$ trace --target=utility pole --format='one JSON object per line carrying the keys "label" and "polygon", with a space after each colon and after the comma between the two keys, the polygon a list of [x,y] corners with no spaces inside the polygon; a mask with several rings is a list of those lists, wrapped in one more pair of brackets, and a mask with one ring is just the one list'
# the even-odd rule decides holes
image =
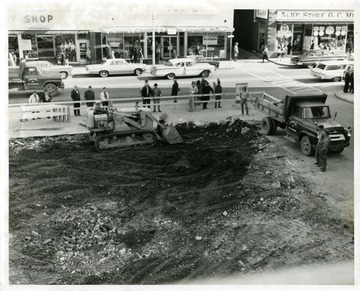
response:
{"label": "utility pole", "polygon": [[152,12],[152,65],[155,65],[155,20],[154,9]]}
{"label": "utility pole", "polygon": [[228,35],[228,37],[230,40],[230,52],[229,61],[231,61],[232,57],[231,59],[232,55],[232,40],[234,37],[234,35],[230,34],[232,35]]}

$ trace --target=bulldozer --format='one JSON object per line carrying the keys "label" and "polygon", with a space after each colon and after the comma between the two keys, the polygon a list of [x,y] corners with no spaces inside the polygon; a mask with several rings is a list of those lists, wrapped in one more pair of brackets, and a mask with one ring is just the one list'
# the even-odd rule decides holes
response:
{"label": "bulldozer", "polygon": [[[97,102],[94,107],[88,110],[87,115],[87,127],[90,132],[91,139],[93,140],[96,150],[100,152],[105,150],[116,149],[122,149],[152,147],[159,141],[166,142],[170,144],[175,144],[182,143],[183,140],[175,128],[169,121],[169,116],[165,113],[160,114],[159,120],[154,117],[150,109],[145,107],[141,108],[127,108],[119,109],[112,107],[104,109],[100,107],[99,102]],[[156,126],[154,129],[154,122]]]}

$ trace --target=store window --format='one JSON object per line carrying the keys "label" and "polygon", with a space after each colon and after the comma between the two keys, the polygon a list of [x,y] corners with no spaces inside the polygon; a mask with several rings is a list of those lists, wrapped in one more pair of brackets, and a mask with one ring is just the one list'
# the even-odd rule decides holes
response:
{"label": "store window", "polygon": [[317,25],[313,27],[313,38],[312,49],[319,49],[328,50],[332,52],[338,51],[345,52],[346,42],[346,38],[348,29],[348,25]]}
{"label": "store window", "polygon": [[37,42],[38,54],[39,58],[49,58],[54,57],[54,39],[52,35],[37,35]]}
{"label": "store window", "polygon": [[211,58],[219,58],[223,53],[225,49],[225,35],[217,33],[208,33],[204,34],[192,34],[188,36],[188,49],[187,47],[188,54],[200,54],[206,57]]}
{"label": "store window", "polygon": [[293,34],[292,29],[292,25],[289,25],[285,23],[281,23],[283,24],[277,24],[276,38],[275,49],[277,52],[282,54],[287,52],[287,47],[289,43],[292,43],[292,38]]}
{"label": "store window", "polygon": [[75,42],[76,38],[74,34],[62,34],[60,35],[56,35],[55,40],[56,50],[55,48],[57,60],[58,59],[59,59],[62,53],[64,53],[65,57],[69,62],[73,62],[77,61],[76,50],[77,50]]}

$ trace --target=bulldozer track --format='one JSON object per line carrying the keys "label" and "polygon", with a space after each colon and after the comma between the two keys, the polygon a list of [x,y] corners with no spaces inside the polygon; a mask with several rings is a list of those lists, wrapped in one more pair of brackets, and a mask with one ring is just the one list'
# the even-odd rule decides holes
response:
{"label": "bulldozer track", "polygon": [[156,144],[157,140],[156,133],[152,130],[132,130],[134,131],[118,132],[114,132],[100,135],[96,137],[94,141],[96,150],[100,152],[105,150],[109,150],[113,149],[122,150],[133,148],[139,148],[152,147]]}

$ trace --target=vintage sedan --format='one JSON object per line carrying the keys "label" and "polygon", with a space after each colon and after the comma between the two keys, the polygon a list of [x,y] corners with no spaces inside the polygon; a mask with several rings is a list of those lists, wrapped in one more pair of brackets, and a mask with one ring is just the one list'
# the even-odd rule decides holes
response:
{"label": "vintage sedan", "polygon": [[144,72],[146,68],[146,64],[136,63],[128,63],[125,59],[117,58],[112,59],[108,59],[104,60],[101,64],[86,65],[85,67],[89,75],[90,74],[96,74],[102,77],[108,77],[109,75],[132,74],[139,76]]}
{"label": "vintage sedan", "polygon": [[202,55],[189,55],[185,57],[192,59],[197,63],[209,63],[209,64],[214,66],[215,68],[215,70],[219,68],[220,62],[215,60],[212,60],[207,58]]}
{"label": "vintage sedan", "polygon": [[68,77],[68,76],[72,74],[73,67],[69,65],[56,65],[48,61],[44,60],[32,59],[28,59],[27,62],[27,67],[36,67],[40,69],[43,73],[54,73],[59,74],[62,79],[64,79]]}
{"label": "vintage sedan", "polygon": [[215,71],[215,67],[207,63],[197,63],[193,60],[188,58],[177,58],[175,59],[171,59],[167,61],[161,65],[155,65],[151,66],[150,70],[150,74],[154,76],[161,77],[166,77],[169,79],[174,79],[175,77],[196,76],[202,76],[207,77]]}
{"label": "vintage sedan", "polygon": [[334,52],[334,53],[328,50],[312,50],[305,52],[303,55],[299,56],[295,56],[291,58],[292,63],[296,64],[294,65],[305,67],[312,66],[318,62],[321,61],[330,61],[343,60],[347,59],[347,55],[344,53]]}

